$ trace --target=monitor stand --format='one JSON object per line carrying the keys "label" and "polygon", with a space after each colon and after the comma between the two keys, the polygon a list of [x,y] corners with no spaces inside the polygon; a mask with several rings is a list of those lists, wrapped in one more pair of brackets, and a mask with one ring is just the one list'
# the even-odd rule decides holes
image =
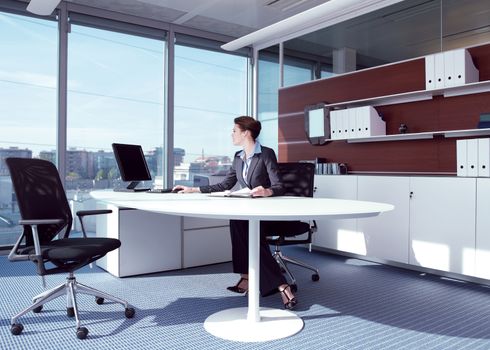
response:
{"label": "monitor stand", "polygon": [[141,182],[139,181],[131,181],[126,188],[120,188],[114,189],[114,191],[119,192],[142,192],[147,191],[151,188],[136,188],[136,186]]}

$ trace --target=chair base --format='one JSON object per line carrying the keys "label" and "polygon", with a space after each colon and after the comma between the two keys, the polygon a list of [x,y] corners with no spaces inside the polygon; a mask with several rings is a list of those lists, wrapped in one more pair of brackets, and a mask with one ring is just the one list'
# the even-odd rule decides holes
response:
{"label": "chair base", "polygon": [[17,323],[18,318],[31,311],[37,313],[41,311],[44,304],[61,296],[66,296],[67,304],[67,315],[70,317],[75,317],[76,325],[77,337],[83,339],[87,336],[88,331],[85,327],[81,327],[77,305],[76,294],[79,293],[95,296],[97,304],[102,304],[105,299],[118,303],[124,306],[125,310],[125,316],[128,318],[132,318],[135,312],[134,308],[130,307],[127,301],[118,298],[106,293],[90,287],[76,281],[76,279],[72,273],[70,273],[65,283],[57,286],[38,295],[33,298],[33,304],[20,312],[11,318],[11,330],[12,334],[17,335],[21,333],[24,327],[19,323]]}
{"label": "chair base", "polygon": [[296,287],[296,279],[287,266],[289,264],[291,264],[308,269],[314,272],[312,276],[312,281],[319,281],[319,270],[312,266],[298,260],[283,255],[281,251],[276,247],[275,252],[274,250],[273,256],[277,262],[284,271],[288,277],[291,282],[290,284]]}

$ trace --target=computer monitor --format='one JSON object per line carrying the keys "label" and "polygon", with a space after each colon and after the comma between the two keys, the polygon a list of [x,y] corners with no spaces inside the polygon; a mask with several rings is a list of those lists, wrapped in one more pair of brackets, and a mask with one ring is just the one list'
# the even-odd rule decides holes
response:
{"label": "computer monitor", "polygon": [[112,146],[118,166],[122,180],[130,182],[125,191],[135,191],[139,190],[143,191],[149,189],[136,189],[136,186],[142,181],[151,180],[151,175],[141,146],[139,145],[125,144],[113,143]]}
{"label": "computer monitor", "polygon": [[330,138],[330,124],[329,109],[324,102],[313,105],[309,105],[305,107],[304,112],[304,118],[305,130],[307,137],[309,141],[312,145],[322,145],[326,143],[326,140]]}

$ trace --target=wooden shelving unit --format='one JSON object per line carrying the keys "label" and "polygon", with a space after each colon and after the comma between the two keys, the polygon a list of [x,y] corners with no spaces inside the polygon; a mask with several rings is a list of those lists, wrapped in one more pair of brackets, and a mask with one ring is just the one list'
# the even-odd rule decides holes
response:
{"label": "wooden shelving unit", "polygon": [[369,98],[329,104],[325,105],[331,109],[342,108],[350,108],[370,105],[374,107],[376,106],[397,104],[414,102],[432,99],[435,96],[440,96],[449,97],[472,94],[490,92],[490,81],[482,81],[480,82],[472,83],[461,86],[450,87],[442,89],[426,90],[422,90],[403,93]]}

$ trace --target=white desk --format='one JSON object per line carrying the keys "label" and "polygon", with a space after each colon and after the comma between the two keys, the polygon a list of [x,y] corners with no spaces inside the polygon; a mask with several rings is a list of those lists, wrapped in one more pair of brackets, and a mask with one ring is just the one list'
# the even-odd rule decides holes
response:
{"label": "white desk", "polygon": [[249,220],[249,281],[248,308],[236,308],[224,310],[209,316],[204,323],[205,329],[212,334],[225,339],[248,342],[265,341],[287,337],[300,331],[303,327],[303,321],[291,311],[259,307],[259,270],[260,220],[289,220],[338,219],[371,217],[393,209],[392,205],[379,203],[358,201],[318,198],[288,197],[275,197],[251,199],[210,197],[205,194],[165,194],[116,192],[104,190],[91,192],[91,196],[95,199],[121,207],[125,207],[166,214],[206,218]]}

